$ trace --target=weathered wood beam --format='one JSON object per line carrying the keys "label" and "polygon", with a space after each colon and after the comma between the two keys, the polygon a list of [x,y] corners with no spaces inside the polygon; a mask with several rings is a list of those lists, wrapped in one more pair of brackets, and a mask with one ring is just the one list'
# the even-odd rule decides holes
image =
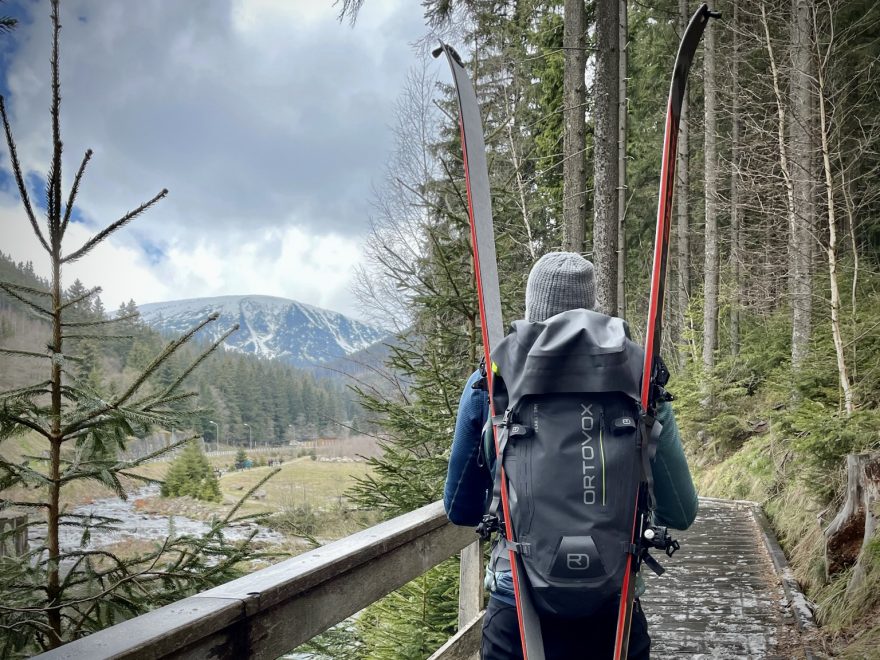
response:
{"label": "weathered wood beam", "polygon": [[441,501],[422,508],[236,580],[101,631],[39,656],[43,660],[117,658],[134,659],[161,658],[213,658],[217,660],[247,658],[276,658],[398,588],[473,542],[474,530],[454,526],[447,521]]}
{"label": "weathered wood beam", "polygon": [[433,654],[427,660],[478,660],[480,652],[481,632],[485,612],[480,612],[473,620],[461,626],[458,632]]}

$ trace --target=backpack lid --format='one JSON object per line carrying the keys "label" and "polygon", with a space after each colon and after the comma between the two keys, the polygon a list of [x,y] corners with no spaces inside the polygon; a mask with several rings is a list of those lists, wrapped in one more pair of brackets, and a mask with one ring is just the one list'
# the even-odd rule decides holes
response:
{"label": "backpack lid", "polygon": [[508,335],[496,346],[491,355],[493,371],[501,378],[494,379],[493,395],[496,412],[515,407],[521,397],[538,394],[619,392],[639,402],[644,355],[643,348],[628,338],[625,322],[619,318],[584,309],[576,309],[560,313],[541,322],[514,321]]}

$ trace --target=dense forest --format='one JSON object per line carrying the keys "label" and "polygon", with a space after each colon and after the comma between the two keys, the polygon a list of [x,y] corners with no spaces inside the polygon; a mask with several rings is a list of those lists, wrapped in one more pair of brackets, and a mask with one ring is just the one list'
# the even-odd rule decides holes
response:
{"label": "dense forest", "polygon": [[[880,163],[880,6],[869,1],[749,0],[714,3],[724,18],[709,25],[692,72],[678,159],[664,354],[674,371],[670,386],[695,477],[702,494],[756,500],[767,510],[823,627],[828,650],[846,649],[857,658],[880,639],[877,625],[880,543],[875,534],[849,562],[826,564],[823,531],[843,503],[846,455],[880,448],[880,276],[880,200],[875,183]],[[507,322],[522,316],[526,275],[533,260],[552,249],[582,252],[596,264],[600,310],[627,318],[636,336],[644,330],[668,78],[680,34],[696,6],[686,2],[522,1],[469,3],[425,2],[426,17],[436,32],[468,54],[467,64],[481,102],[489,163],[502,294]],[[361,502],[395,514],[440,497],[460,388],[481,354],[456,108],[445,76],[435,81],[427,64],[414,68],[397,105],[397,147],[376,197],[375,225],[359,287],[365,306],[378,315],[407,314],[416,332],[395,351],[391,364],[413,384],[406,401],[373,400],[393,437],[372,481],[360,485]],[[364,639],[390,659],[402,639],[419,639],[424,653],[455,626],[444,600],[455,589],[456,571],[453,565],[436,569],[431,582],[412,586],[357,622]],[[355,19],[363,1],[342,2],[342,18]]]}
{"label": "dense forest", "polygon": [[[281,363],[233,352],[215,352],[185,381],[187,386],[198,392],[195,406],[198,410],[195,430],[211,443],[216,443],[219,424],[220,441],[225,444],[285,444],[291,441],[338,436],[363,423],[363,412],[346,383],[330,374],[317,374]],[[69,312],[71,322],[86,323],[115,317],[126,319],[103,332],[105,336],[75,340],[74,348],[82,357],[79,374],[104,395],[114,393],[127,378],[145,368],[168,340],[139,320],[135,301],[123,302],[114,313],[106,310],[99,296],[91,296],[71,305]],[[26,304],[0,292],[0,339],[5,347],[39,350],[49,337],[49,325],[29,313]],[[0,281],[33,287],[48,286],[34,272],[31,263],[16,263],[0,251]],[[1,356],[0,390],[20,387],[38,366],[23,358]],[[156,386],[168,385],[202,347],[196,342],[168,360],[156,378]],[[88,291],[77,279],[65,291],[65,300],[75,301]],[[107,334],[119,337],[104,342]]]}

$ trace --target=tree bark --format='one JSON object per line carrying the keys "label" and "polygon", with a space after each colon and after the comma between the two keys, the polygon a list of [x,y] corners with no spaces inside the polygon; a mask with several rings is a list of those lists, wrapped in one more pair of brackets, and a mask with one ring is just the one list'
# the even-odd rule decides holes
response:
{"label": "tree bark", "polygon": [[733,292],[730,310],[730,351],[733,356],[738,355],[740,339],[740,314],[743,302],[741,265],[743,252],[739,202],[740,152],[740,105],[739,66],[740,48],[739,25],[739,11],[737,3],[733,3],[731,30],[732,34],[731,91],[731,172],[730,185],[731,251],[730,255]]}
{"label": "tree bark", "polygon": [[626,240],[625,223],[627,203],[627,186],[626,182],[627,166],[627,71],[628,12],[627,0],[619,0],[619,54],[618,99],[619,106],[618,123],[618,200],[617,215],[618,219],[617,234],[617,317],[626,318],[625,273],[626,259]]}
{"label": "tree bark", "polygon": [[717,344],[718,295],[718,248],[717,215],[718,164],[716,142],[716,97],[717,93],[715,77],[715,39],[713,25],[709,24],[706,29],[704,37],[704,132],[705,230],[704,295],[703,344],[703,367],[707,373],[714,368],[714,357]]}
{"label": "tree bark", "polygon": [[599,311],[614,315],[617,311],[617,272],[618,172],[618,93],[619,59],[618,41],[619,37],[618,0],[596,0],[596,36],[597,48],[594,93],[594,195],[593,257],[597,273],[597,301]]}
{"label": "tree bark", "polygon": [[792,331],[791,361],[793,370],[798,371],[803,364],[808,352],[811,330],[812,293],[811,280],[811,262],[815,206],[812,131],[813,125],[810,80],[813,76],[812,65],[810,11],[809,0],[792,0],[793,18],[792,34],[793,38],[792,50],[790,146],[790,166],[794,204],[793,222],[790,228],[789,247],[791,279]]}
{"label": "tree bark", "polygon": [[[677,317],[676,338],[680,340],[684,333],[690,297],[689,190],[689,158],[688,97],[687,87],[681,110],[680,123],[677,151],[676,182],[677,233]],[[679,35],[683,34],[689,20],[687,0],[679,0]]]}
{"label": "tree bark", "polygon": [[563,246],[566,251],[581,252],[584,248],[586,213],[585,105],[586,99],[585,75],[586,57],[586,30],[584,0],[565,0],[563,32],[564,58],[563,91],[564,101],[563,172]]}

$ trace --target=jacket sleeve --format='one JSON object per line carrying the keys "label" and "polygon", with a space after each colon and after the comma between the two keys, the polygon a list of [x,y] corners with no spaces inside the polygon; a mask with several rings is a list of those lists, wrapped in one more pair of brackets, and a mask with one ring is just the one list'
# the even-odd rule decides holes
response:
{"label": "jacket sleeve", "polygon": [[658,407],[656,418],[662,425],[658,448],[653,464],[654,487],[656,502],[655,523],[681,530],[689,528],[696,517],[698,506],[697,494],[692,480],[671,406],[664,401]]}
{"label": "jacket sleeve", "polygon": [[485,390],[473,389],[472,385],[480,376],[479,370],[468,379],[460,400],[444,492],[444,506],[449,520],[455,524],[465,526],[477,526],[481,521],[491,494],[492,481],[489,469],[481,462],[480,452],[482,429],[488,417],[488,394]]}

